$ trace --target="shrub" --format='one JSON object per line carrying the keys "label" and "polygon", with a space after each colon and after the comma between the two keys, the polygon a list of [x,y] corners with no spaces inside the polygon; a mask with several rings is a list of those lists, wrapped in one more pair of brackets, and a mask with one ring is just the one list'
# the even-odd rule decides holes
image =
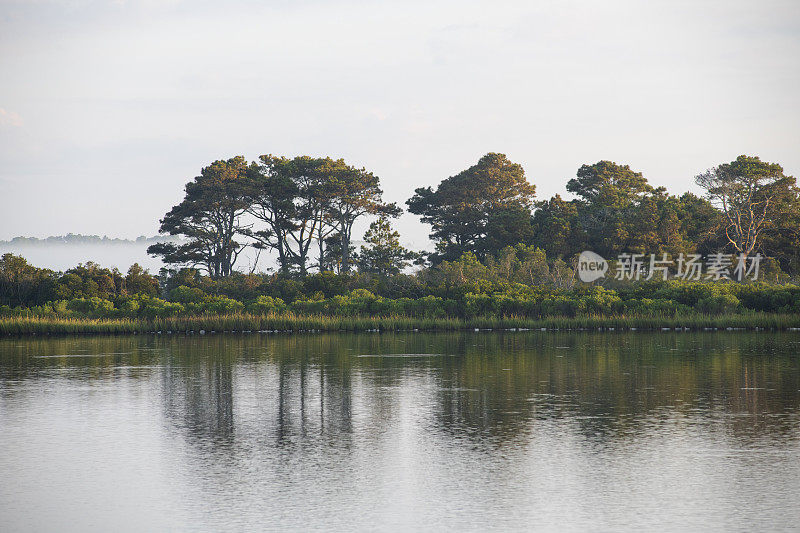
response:
{"label": "shrub", "polygon": [[254,314],[259,314],[263,315],[282,311],[285,307],[285,302],[281,299],[263,295],[257,297],[256,300],[247,305],[246,308],[247,312]]}
{"label": "shrub", "polygon": [[182,285],[176,288],[175,288],[170,291],[170,301],[181,303],[199,303],[204,301],[209,297],[199,288]]}
{"label": "shrub", "polygon": [[141,316],[148,318],[160,318],[164,317],[175,316],[182,313],[185,309],[182,304],[174,302],[168,302],[158,298],[142,298],[139,312]]}
{"label": "shrub", "polygon": [[66,309],[82,314],[93,317],[113,317],[115,309],[113,302],[97,297],[89,298],[75,298],[66,303]]}
{"label": "shrub", "polygon": [[740,300],[731,294],[719,294],[699,300],[695,309],[702,312],[712,314],[720,314],[733,313],[737,311],[740,305]]}
{"label": "shrub", "polygon": [[225,297],[216,297],[209,300],[204,307],[206,312],[217,314],[230,314],[240,312],[244,309],[244,304],[236,300]]}

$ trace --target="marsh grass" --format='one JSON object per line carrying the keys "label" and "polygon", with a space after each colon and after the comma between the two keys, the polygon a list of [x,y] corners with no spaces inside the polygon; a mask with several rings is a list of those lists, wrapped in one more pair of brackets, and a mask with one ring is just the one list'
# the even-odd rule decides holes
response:
{"label": "marsh grass", "polygon": [[648,316],[625,316],[613,317],[593,316],[534,319],[522,317],[489,317],[465,319],[455,318],[419,318],[403,316],[346,316],[300,315],[291,313],[256,315],[243,313],[148,319],[97,319],[34,317],[16,317],[0,318],[0,334],[5,336],[165,333],[278,332],[343,331],[433,331],[526,329],[569,330],[592,329],[610,330],[707,329],[755,329],[782,330],[800,327],[800,314],[775,314],[754,312],[728,315]]}

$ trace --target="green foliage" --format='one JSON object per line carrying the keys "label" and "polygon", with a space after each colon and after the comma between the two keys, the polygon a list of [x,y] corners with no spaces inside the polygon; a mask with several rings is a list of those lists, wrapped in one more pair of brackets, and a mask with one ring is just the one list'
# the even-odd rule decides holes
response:
{"label": "green foliage", "polygon": [[535,189],[527,180],[522,166],[509,161],[504,154],[490,153],[482,157],[477,164],[441,182],[435,191],[430,187],[416,189],[413,197],[406,202],[410,212],[421,216],[422,220],[432,226],[431,239],[436,243],[437,251],[430,259],[436,264],[444,260],[456,260],[466,252],[472,252],[482,259],[506,245],[526,241],[531,236],[530,215]]}
{"label": "green foliage", "polygon": [[187,268],[177,269],[179,270],[162,269],[160,275],[163,281],[163,285],[167,294],[177,287],[184,286],[194,288],[199,287],[203,280],[200,273],[197,269]]}
{"label": "green foliage", "polygon": [[230,275],[243,245],[236,239],[244,232],[239,223],[240,217],[248,208],[246,181],[248,165],[244,157],[238,156],[225,161],[219,160],[202,169],[200,175],[186,185],[186,194],[182,202],[171,209],[161,221],[160,232],[186,237],[186,243],[167,242],[150,245],[148,253],[162,257],[164,263],[203,268],[213,279]]}
{"label": "green foliage", "polygon": [[537,208],[532,218],[532,242],[543,249],[549,257],[569,258],[587,248],[589,237],[580,224],[578,208],[580,204],[577,200],[567,201],[563,200],[560,195],[556,195],[552,198],[535,204]]}
{"label": "green foliage", "polygon": [[161,292],[157,278],[149,274],[147,270],[142,267],[137,263],[134,263],[129,269],[125,278],[125,288],[124,292],[127,294],[143,294],[151,296],[156,296]]}
{"label": "green foliage", "polygon": [[213,314],[229,314],[241,312],[244,308],[244,304],[236,300],[224,297],[214,297],[205,302],[204,311]]}
{"label": "green foliage", "polygon": [[56,297],[56,274],[49,270],[39,269],[29,264],[24,258],[8,253],[0,256],[0,305],[4,305],[9,307],[38,305]]}
{"label": "green foliage", "polygon": [[337,294],[344,294],[348,289],[348,283],[351,278],[347,275],[336,274],[330,271],[323,271],[323,272],[312,274],[304,278],[302,282],[302,290],[307,294],[322,293],[324,297],[329,298]]}
{"label": "green foliage", "polygon": [[551,254],[568,257],[584,249],[590,249],[607,258],[612,258],[622,253],[647,253],[664,254],[692,253],[699,249],[707,252],[711,248],[718,225],[718,213],[711,204],[688,193],[680,197],[667,194],[664,188],[653,188],[642,174],[610,161],[601,161],[592,165],[584,165],[578,170],[577,177],[568,182],[566,190],[577,195],[579,200],[568,203],[557,197],[539,207],[541,212],[534,216],[537,244],[543,247]]}
{"label": "green foliage", "polygon": [[23,258],[6,253],[0,259],[0,303],[14,307],[31,307],[40,306],[55,300],[64,300],[98,298],[109,300],[128,295],[139,294],[158,295],[158,280],[137,264],[132,265],[125,277],[117,269],[108,269],[91,262],[69,269],[62,275],[47,269],[40,269],[31,265]]}
{"label": "green foliage", "polygon": [[708,197],[721,211],[727,244],[738,253],[748,256],[758,250],[766,235],[774,237],[785,227],[797,220],[800,201],[800,189],[796,188],[795,178],[783,175],[783,169],[779,164],[763,162],[759,158],[741,155],[734,161],[720,165],[696,177],[696,183],[705,189]]}
{"label": "green foliage", "polygon": [[366,245],[362,245],[358,260],[359,271],[377,274],[379,276],[386,277],[397,274],[409,266],[413,260],[417,259],[419,255],[404,248],[399,241],[400,234],[392,228],[388,218],[383,216],[371,224],[364,237]]}
{"label": "green foliage", "polygon": [[274,298],[262,295],[256,298],[256,300],[247,305],[246,308],[247,312],[256,315],[263,315],[281,312],[286,308],[284,301],[279,298]]}
{"label": "green foliage", "polygon": [[208,297],[200,288],[194,287],[192,288],[182,285],[170,291],[170,300],[175,302],[184,303],[199,303],[205,301]]}
{"label": "green foliage", "polygon": [[345,274],[350,270],[352,229],[357,219],[368,214],[398,215],[400,211],[395,205],[383,203],[378,178],[370,172],[347,165],[342,159],[320,158],[302,156],[291,159],[266,154],[251,165],[249,184],[249,212],[265,226],[245,234],[255,239],[257,248],[277,251],[281,273],[286,274],[296,270],[306,274],[313,243],[317,244],[318,269],[322,271],[336,268]]}
{"label": "green foliage", "polygon": [[179,303],[165,301],[159,298],[154,298],[144,297],[139,302],[138,316],[144,318],[150,319],[176,316],[184,312],[185,309],[183,305]]}
{"label": "green foliage", "polygon": [[76,298],[69,301],[66,306],[68,310],[76,312],[87,316],[96,318],[113,316],[114,312],[114,303],[108,300],[96,297],[89,298]]}
{"label": "green foliage", "polygon": [[722,294],[713,296],[699,300],[697,304],[696,309],[701,312],[711,314],[731,314],[736,312],[740,306],[740,302],[737,297],[732,294]]}
{"label": "green foliage", "polygon": [[476,293],[485,293],[491,288],[492,282],[489,278],[489,268],[478,260],[472,252],[467,252],[455,261],[444,261],[438,267],[433,277],[443,285],[445,294],[452,297],[462,296],[469,292]]}

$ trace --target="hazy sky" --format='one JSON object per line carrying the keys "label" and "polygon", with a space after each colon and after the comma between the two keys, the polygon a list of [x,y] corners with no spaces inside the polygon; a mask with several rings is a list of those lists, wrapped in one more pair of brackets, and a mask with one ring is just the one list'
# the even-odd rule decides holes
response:
{"label": "hazy sky", "polygon": [[[160,216],[183,197],[183,185],[213,160],[241,154],[251,159],[263,153],[329,155],[369,168],[382,178],[387,199],[403,203],[416,187],[433,184],[476,162],[485,152],[498,151],[523,164],[541,199],[561,192],[581,164],[607,159],[627,164],[674,193],[693,188],[694,174],[744,153],[781,163],[789,174],[800,175],[800,1],[683,1],[401,2],[275,1],[271,2],[95,1],[0,1],[0,237],[78,233],[130,236],[156,233]],[[406,242],[422,247],[428,230],[407,214],[398,224]]]}

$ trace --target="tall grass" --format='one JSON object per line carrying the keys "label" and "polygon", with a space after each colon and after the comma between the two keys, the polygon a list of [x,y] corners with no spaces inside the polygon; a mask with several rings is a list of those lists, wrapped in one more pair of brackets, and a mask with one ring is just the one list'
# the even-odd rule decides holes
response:
{"label": "tall grass", "polygon": [[718,328],[781,330],[800,327],[800,314],[754,313],[710,316],[699,314],[684,316],[557,317],[538,319],[519,317],[461,319],[457,318],[419,318],[403,316],[345,316],[301,315],[291,313],[260,315],[243,314],[209,315],[147,319],[93,319],[25,317],[0,318],[0,336],[86,334],[189,333],[278,331],[285,332],[312,331],[400,331],[404,330],[447,331],[474,329],[599,329],[646,330],[686,328],[695,329]]}

